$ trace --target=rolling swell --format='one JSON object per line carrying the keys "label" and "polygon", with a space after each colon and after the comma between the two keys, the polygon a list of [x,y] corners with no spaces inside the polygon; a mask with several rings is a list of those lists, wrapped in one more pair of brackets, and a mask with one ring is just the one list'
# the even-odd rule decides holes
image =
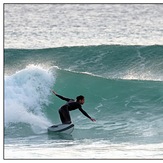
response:
{"label": "rolling swell", "polygon": [[[75,128],[73,135],[76,139],[85,138],[95,138],[108,139],[112,141],[120,142],[124,141],[131,142],[161,142],[163,133],[161,124],[163,120],[162,111],[163,98],[162,72],[162,56],[161,54],[162,46],[152,46],[148,47],[134,46],[97,46],[92,47],[67,47],[50,49],[34,50],[26,50],[6,49],[5,53],[5,134],[8,136],[24,136],[27,131],[28,135],[35,134],[45,133],[48,126],[54,123],[59,123],[58,112],[58,108],[65,103],[51,94],[51,88],[60,94],[69,97],[73,98],[82,93],[86,99],[85,105],[83,107],[91,116],[97,119],[96,124],[90,121],[77,111],[71,112],[72,119],[75,124]],[[133,72],[142,73],[139,69],[150,70],[150,76],[135,76]],[[132,75],[128,73],[128,77],[124,75],[127,70],[132,70]],[[41,66],[32,66],[32,64]],[[80,56],[76,54],[81,54]]]}
{"label": "rolling swell", "polygon": [[[57,66],[62,69],[67,69],[73,71],[82,72],[86,72],[101,76],[105,78],[123,79],[150,80],[154,80],[163,81],[163,57],[162,53],[163,49],[163,46],[156,45],[150,46],[131,46],[109,45],[101,45],[99,46],[92,46],[70,47],[64,47],[45,49],[5,49],[5,73],[11,73],[18,70],[25,68],[29,64],[39,65],[43,65],[49,67],[53,66]],[[17,63],[21,63],[18,65]]]}

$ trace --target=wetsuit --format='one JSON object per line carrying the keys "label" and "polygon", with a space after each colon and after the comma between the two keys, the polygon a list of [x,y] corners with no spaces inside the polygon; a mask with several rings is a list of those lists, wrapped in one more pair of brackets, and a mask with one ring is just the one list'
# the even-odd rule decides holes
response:
{"label": "wetsuit", "polygon": [[75,101],[74,99],[70,99],[57,94],[56,95],[56,96],[63,100],[64,100],[68,102],[60,108],[59,111],[60,118],[63,124],[67,124],[71,123],[71,120],[69,112],[70,111],[77,109],[78,109],[87,117],[91,119],[91,118],[82,108],[80,103]]}

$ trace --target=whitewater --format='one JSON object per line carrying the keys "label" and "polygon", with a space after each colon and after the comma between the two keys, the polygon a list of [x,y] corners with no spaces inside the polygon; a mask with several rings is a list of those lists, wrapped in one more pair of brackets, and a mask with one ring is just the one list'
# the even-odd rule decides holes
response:
{"label": "whitewater", "polygon": [[[163,159],[163,57],[163,40],[162,36],[163,22],[163,15],[162,4],[4,4],[4,106],[3,110],[4,114],[4,159]],[[81,94],[85,96],[85,103],[82,108],[90,115],[96,119],[95,123],[86,118],[79,110],[70,112],[71,118],[75,126],[73,133],[71,135],[59,134],[47,134],[47,128],[52,125],[60,123],[58,109],[65,103],[53,95],[51,90],[55,90],[59,94],[69,98],[74,98]]]}

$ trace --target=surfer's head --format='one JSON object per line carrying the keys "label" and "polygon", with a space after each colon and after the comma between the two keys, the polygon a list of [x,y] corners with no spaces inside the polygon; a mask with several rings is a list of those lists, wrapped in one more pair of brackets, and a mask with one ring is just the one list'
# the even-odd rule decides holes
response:
{"label": "surfer's head", "polygon": [[83,105],[85,100],[84,98],[85,97],[81,95],[76,97],[76,101],[80,103],[82,105]]}

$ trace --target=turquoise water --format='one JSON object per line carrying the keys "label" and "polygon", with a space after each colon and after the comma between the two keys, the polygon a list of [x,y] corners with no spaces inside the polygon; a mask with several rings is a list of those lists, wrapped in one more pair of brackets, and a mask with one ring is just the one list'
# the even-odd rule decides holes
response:
{"label": "turquoise water", "polygon": [[[86,102],[83,108],[93,117],[98,121],[95,123],[91,122],[78,111],[71,112],[72,120],[75,125],[75,129],[70,138],[53,135],[54,141],[60,142],[65,141],[64,138],[76,148],[76,143],[79,145],[83,144],[87,145],[87,141],[92,143],[93,146],[101,143],[118,144],[129,143],[138,145],[142,144],[144,145],[153,144],[162,145],[163,136],[162,123],[163,120],[162,111],[163,98],[162,93],[163,88],[162,81],[162,61],[163,59],[161,54],[162,46],[94,46],[89,47],[67,47],[48,49],[34,50],[5,49],[5,70],[9,75],[5,75],[5,132],[6,144],[21,139],[31,146],[31,141],[28,139],[32,139],[32,144],[41,144],[35,140],[42,138],[46,142],[52,141],[47,133],[47,127],[53,124],[60,123],[58,109],[64,102],[60,100],[51,93],[52,89],[64,96],[74,98],[81,93],[86,97]],[[20,63],[18,67],[16,63]]]}
{"label": "turquoise water", "polygon": [[[161,42],[149,45],[146,44],[148,38],[142,34],[143,39],[140,39],[141,45],[135,43],[134,41],[129,45],[127,41],[132,40],[130,36],[126,40],[127,34],[123,37],[121,29],[117,27],[120,33],[115,35],[117,39],[112,38],[106,45],[106,37],[103,38],[103,43],[94,44],[95,39],[89,37],[95,34],[94,31],[87,32],[82,37],[81,32],[82,24],[74,22],[71,24],[74,28],[78,24],[79,28],[79,37],[75,37],[80,41],[76,45],[74,39],[71,46],[65,41],[70,39],[68,32],[71,28],[66,28],[67,35],[60,31],[61,25],[67,27],[69,23],[66,17],[61,20],[64,20],[59,26],[58,19],[52,19],[56,13],[60,12],[60,17],[64,15],[63,8],[66,12],[72,10],[73,6],[69,5],[20,5],[5,5],[5,37],[6,35],[4,54],[4,159],[59,159],[63,158],[94,159],[98,158],[102,159],[121,158],[162,158],[163,154],[163,129],[162,125],[163,121],[163,47]],[[58,108],[65,103],[53,95],[51,90],[55,90],[57,93],[70,98],[74,98],[81,94],[85,96],[85,103],[82,108],[92,117],[96,119],[95,123],[88,119],[77,110],[71,112],[71,117],[75,127],[72,135],[64,135],[60,134],[48,135],[47,128],[52,125],[60,123]],[[105,6],[103,12],[99,10],[104,5],[75,5],[78,9],[76,16],[69,14],[72,18],[77,19],[83,12],[89,10],[85,19],[94,22],[93,18],[97,17],[97,22],[93,30],[100,32],[101,28],[105,28],[105,33],[108,28],[107,21],[101,24],[103,18],[108,15],[108,10],[117,18],[113,20],[110,16],[112,27],[121,16],[124,6],[118,5]],[[59,41],[55,44],[51,43],[45,49],[41,40],[46,43],[45,33],[31,43],[30,39],[34,37],[29,31],[42,22],[41,16],[42,14],[41,9],[46,11],[45,17],[49,15],[49,22],[52,26],[52,20],[56,20],[56,30],[60,32],[55,35]],[[147,15],[140,16],[138,23],[145,19],[148,14],[150,15],[150,8],[153,6],[153,10],[158,9],[151,19],[154,19],[155,15],[161,15],[159,10],[160,6],[157,5],[144,5],[139,8],[140,12],[146,11]],[[20,14],[24,8],[28,14],[36,15],[36,22],[30,20],[27,29],[22,24],[28,18]],[[45,24],[37,30],[48,30],[47,24]],[[136,5],[128,5],[127,12],[136,7]],[[16,27],[18,32],[21,28],[23,35],[13,32]],[[14,24],[14,19],[16,20],[18,15],[21,19]],[[86,24],[88,29],[92,29],[91,23]],[[133,17],[129,14],[128,19],[134,21]],[[149,27],[149,32],[153,26],[148,21]],[[118,44],[116,44],[119,37],[123,38]],[[120,9],[116,13],[112,10],[116,8]],[[24,33],[24,30],[28,31],[29,36]],[[97,32],[97,40],[101,39]],[[56,12],[51,10],[50,9],[56,8]],[[159,33],[159,28],[154,29]],[[152,37],[158,36],[152,33]],[[92,46],[88,43],[92,40]],[[40,7],[37,11],[33,9]],[[52,36],[47,32],[49,38]],[[84,41],[84,47],[82,43],[82,38]],[[86,35],[90,40],[85,39]],[[12,14],[12,19],[8,17]],[[12,33],[9,29],[13,29]],[[64,37],[60,37],[61,33]],[[13,39],[17,36],[18,39]],[[18,12],[15,13],[16,8]],[[124,18],[121,23],[123,24]]]}

